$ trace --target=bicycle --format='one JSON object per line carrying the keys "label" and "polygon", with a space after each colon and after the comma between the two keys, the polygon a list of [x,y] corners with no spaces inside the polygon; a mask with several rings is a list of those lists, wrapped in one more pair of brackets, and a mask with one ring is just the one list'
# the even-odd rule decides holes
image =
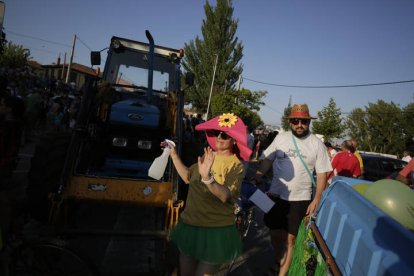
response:
{"label": "bicycle", "polygon": [[[247,236],[249,232],[252,222],[254,221],[255,207],[254,203],[249,200],[249,198],[257,189],[257,187],[251,183],[243,180],[241,187],[240,196],[237,201],[237,206],[235,211],[236,219],[235,223],[240,235],[240,236],[243,241]],[[225,275],[228,275],[232,268],[236,260],[237,259],[233,259],[230,264],[227,268]]]}
{"label": "bicycle", "polygon": [[60,239],[46,240],[27,241],[22,238],[17,238],[13,236],[7,240],[3,249],[0,253],[0,274],[6,276],[93,276],[97,275],[95,269],[81,256],[67,246],[66,242]]}
{"label": "bicycle", "polygon": [[236,225],[242,239],[246,238],[250,229],[252,222],[254,221],[255,207],[254,203],[249,200],[249,197],[258,189],[252,183],[245,181],[242,184],[240,196],[237,202],[237,207],[235,212],[236,218]]}

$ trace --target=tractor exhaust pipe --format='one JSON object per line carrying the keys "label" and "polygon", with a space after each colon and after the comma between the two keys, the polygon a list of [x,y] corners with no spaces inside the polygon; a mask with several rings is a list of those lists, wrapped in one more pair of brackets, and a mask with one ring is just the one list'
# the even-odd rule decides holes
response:
{"label": "tractor exhaust pipe", "polygon": [[151,34],[147,29],[145,32],[146,36],[149,41],[149,48],[148,61],[149,65],[148,70],[148,83],[147,98],[147,102],[150,103],[152,98],[153,78],[153,74],[154,54],[154,40]]}

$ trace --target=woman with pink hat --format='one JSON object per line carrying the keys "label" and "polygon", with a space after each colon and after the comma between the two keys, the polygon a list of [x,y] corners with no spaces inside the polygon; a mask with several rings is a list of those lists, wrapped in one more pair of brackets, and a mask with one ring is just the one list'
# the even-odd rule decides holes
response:
{"label": "woman with pink hat", "polygon": [[172,144],[170,156],[178,173],[185,183],[190,185],[186,202],[186,206],[170,236],[180,251],[180,266],[182,275],[197,275],[214,274],[222,264],[230,261],[240,255],[242,251],[242,243],[236,227],[234,211],[244,174],[244,168],[240,159],[247,160],[252,153],[247,144],[246,127],[242,120],[237,116],[231,113],[227,113],[196,126],[196,131],[205,131],[209,147],[204,148],[204,155],[198,158],[198,162],[189,167],[185,167]]}

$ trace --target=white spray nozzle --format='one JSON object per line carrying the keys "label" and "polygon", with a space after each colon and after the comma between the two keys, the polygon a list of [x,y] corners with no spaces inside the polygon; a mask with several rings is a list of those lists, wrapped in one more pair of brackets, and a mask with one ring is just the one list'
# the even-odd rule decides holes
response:
{"label": "white spray nozzle", "polygon": [[176,146],[174,142],[168,139],[165,139],[164,142],[166,143],[166,147],[171,148],[171,146],[169,145],[171,145],[175,147]]}

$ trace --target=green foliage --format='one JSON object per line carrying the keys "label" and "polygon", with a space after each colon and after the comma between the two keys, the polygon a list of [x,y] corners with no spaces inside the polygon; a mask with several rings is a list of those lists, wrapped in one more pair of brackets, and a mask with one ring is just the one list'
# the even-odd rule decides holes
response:
{"label": "green foliage", "polygon": [[[203,38],[196,37],[196,39],[185,45],[185,56],[183,62],[183,66],[186,71],[194,74],[194,85],[190,87],[186,87],[186,103],[191,104],[193,109],[199,113],[206,113],[211,90],[211,99],[208,117],[209,118],[225,113],[234,113],[241,117],[247,126],[251,129],[263,124],[257,112],[260,110],[260,106],[264,105],[262,98],[268,93],[264,91],[257,91],[253,92],[247,89],[236,90],[235,87],[238,80],[242,73],[242,65],[239,64],[243,55],[243,47],[235,35],[237,30],[238,20],[233,19],[233,9],[231,0],[217,0],[214,8],[207,1],[204,7],[206,18],[203,22],[201,30]],[[213,80],[214,74],[214,82],[212,88],[211,87]]]}
{"label": "green foliage", "polygon": [[403,109],[401,126],[403,130],[403,134],[402,138],[404,139],[405,147],[405,149],[409,150],[413,155],[414,153],[414,127],[413,123],[414,111],[414,103],[411,103],[406,106]]}
{"label": "green foliage", "polygon": [[239,63],[242,57],[243,46],[235,35],[238,24],[238,20],[233,19],[233,9],[231,0],[216,0],[216,7],[212,7],[207,0],[204,7],[206,16],[201,28],[203,37],[202,39],[197,36],[196,39],[185,45],[185,56],[183,62],[183,66],[186,71],[194,73],[195,77],[194,85],[188,89],[186,101],[192,105],[198,113],[205,113],[207,108],[216,57],[217,55],[217,63],[213,88],[212,93],[213,97],[227,90],[233,89],[238,79],[242,72],[242,67]]}
{"label": "green foliage", "polygon": [[366,117],[368,117],[366,113],[363,109],[359,108],[355,108],[350,114],[347,118],[345,122],[348,130],[348,134],[351,138],[355,138],[359,143],[359,148],[364,150],[368,148],[370,143],[369,130]]}
{"label": "green foliage", "polygon": [[25,49],[20,45],[16,45],[10,42],[6,44],[5,44],[3,48],[3,52],[0,56],[0,66],[12,69],[23,68],[27,63],[27,61],[30,55],[30,52],[26,49]]}
{"label": "green foliage", "polygon": [[213,97],[211,103],[211,114],[208,118],[214,117],[223,113],[233,113],[239,116],[244,122],[251,130],[263,123],[260,117],[257,112],[260,110],[260,106],[263,105],[262,98],[268,93],[263,91],[256,91],[252,92],[247,89],[243,89],[239,90],[230,90],[225,93],[218,94]]}
{"label": "green foliage", "polygon": [[343,119],[341,117],[341,110],[337,106],[333,98],[330,98],[328,106],[324,107],[321,111],[318,112],[318,120],[313,122],[312,132],[323,135],[326,141],[330,141],[333,137],[334,138],[338,139],[343,137],[343,134],[347,126],[343,123]]}
{"label": "green foliage", "polygon": [[403,121],[403,114],[400,107],[393,102],[387,103],[382,100],[379,100],[375,103],[370,103],[365,108],[365,112],[360,109],[356,109],[352,111],[347,120],[347,125],[349,129],[349,136],[357,139],[360,143],[360,149],[368,151],[392,154],[399,154],[404,150],[405,146],[404,139],[403,140],[404,134],[401,122]]}
{"label": "green foliage", "polygon": [[283,130],[288,131],[290,127],[289,122],[288,116],[290,115],[292,107],[291,105],[291,101],[290,100],[288,106],[284,109],[284,113],[281,120]]}

